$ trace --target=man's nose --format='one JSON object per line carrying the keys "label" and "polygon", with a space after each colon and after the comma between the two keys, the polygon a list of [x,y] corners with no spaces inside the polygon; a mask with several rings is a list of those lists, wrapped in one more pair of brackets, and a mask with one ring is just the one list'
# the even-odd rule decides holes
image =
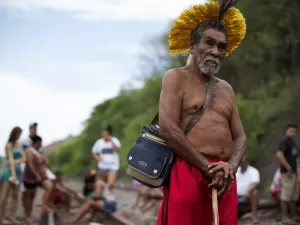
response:
{"label": "man's nose", "polygon": [[213,46],[211,50],[211,55],[217,58],[219,58],[220,54],[220,52],[217,46]]}

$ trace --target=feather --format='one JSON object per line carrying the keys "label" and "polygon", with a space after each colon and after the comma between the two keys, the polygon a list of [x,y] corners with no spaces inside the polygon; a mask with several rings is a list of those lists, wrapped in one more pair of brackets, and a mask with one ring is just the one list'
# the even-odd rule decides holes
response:
{"label": "feather", "polygon": [[219,18],[217,19],[221,19],[229,8],[233,6],[237,3],[237,0],[218,0],[219,6],[220,6],[219,11]]}

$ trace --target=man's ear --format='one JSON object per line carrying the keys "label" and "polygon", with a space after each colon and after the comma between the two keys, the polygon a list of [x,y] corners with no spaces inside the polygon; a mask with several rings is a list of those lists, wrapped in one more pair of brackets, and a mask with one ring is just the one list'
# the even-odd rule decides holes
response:
{"label": "man's ear", "polygon": [[196,46],[195,45],[191,45],[193,46],[190,46],[190,52],[189,50],[191,56],[192,55],[193,55],[196,50]]}

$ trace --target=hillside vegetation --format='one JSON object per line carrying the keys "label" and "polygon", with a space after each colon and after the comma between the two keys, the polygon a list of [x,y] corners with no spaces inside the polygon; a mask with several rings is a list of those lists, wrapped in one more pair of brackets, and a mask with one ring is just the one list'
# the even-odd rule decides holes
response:
{"label": "hillside vegetation", "polygon": [[[251,1],[240,1],[238,6],[246,18],[247,22],[247,32],[246,37],[237,50],[224,61],[220,74],[221,78],[227,80],[233,87],[236,93],[239,110],[248,139],[248,149],[247,153],[252,163],[260,169],[262,178],[265,178],[265,184],[269,184],[277,164],[274,154],[285,123],[294,122],[300,124],[299,111],[300,89],[300,22],[300,1],[276,0],[253,0]],[[146,67],[154,68],[151,74],[142,74],[140,78],[144,78],[144,85],[142,89],[132,89],[128,88],[120,91],[119,95],[96,106],[90,116],[85,122],[83,131],[77,138],[69,140],[62,144],[60,148],[49,156],[51,165],[55,168],[61,168],[66,175],[80,175],[87,169],[94,166],[91,159],[91,148],[96,139],[100,137],[102,128],[111,123],[114,127],[114,135],[120,138],[122,143],[121,158],[122,170],[125,166],[125,157],[128,151],[140,133],[141,127],[150,122],[157,112],[162,77],[164,72],[170,68],[183,66],[187,59],[183,56],[170,57],[167,50],[167,30],[152,47],[160,49],[157,54],[149,55],[143,52]],[[161,62],[155,66],[153,62]]]}

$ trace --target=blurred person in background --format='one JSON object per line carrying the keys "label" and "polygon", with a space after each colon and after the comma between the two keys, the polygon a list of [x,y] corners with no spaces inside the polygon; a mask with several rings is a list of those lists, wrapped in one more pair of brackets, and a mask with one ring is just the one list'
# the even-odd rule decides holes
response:
{"label": "blurred person in background", "polygon": [[[36,122],[31,122],[29,126],[29,134],[25,139],[21,140],[21,142],[20,143],[24,152],[28,149],[27,148],[31,146],[32,142],[32,137],[36,136],[37,135],[38,123]],[[22,182],[20,186],[21,192],[24,193],[26,192],[26,188],[24,187],[24,183]],[[22,174],[24,173],[26,164],[25,163],[21,163],[21,168]],[[26,194],[22,194],[22,203],[24,206],[26,199]]]}
{"label": "blurred person in background", "polygon": [[96,177],[97,173],[96,170],[90,170],[89,174],[84,177],[84,178],[83,195],[86,200],[88,198],[94,194],[94,190],[96,182]]}
{"label": "blurred person in background", "polygon": [[108,184],[101,180],[98,180],[95,185],[94,191],[93,195],[90,196],[88,200],[87,199],[79,212],[76,217],[70,220],[67,220],[63,223],[68,224],[74,224],[80,220],[86,215],[91,212],[92,216],[88,219],[90,220],[94,217],[97,211],[101,211],[108,214],[114,213],[117,209],[116,199],[115,198],[111,193],[106,191],[108,188]]}
{"label": "blurred person in background", "polygon": [[[280,181],[280,198],[281,202],[282,224],[300,224],[296,222],[300,219],[296,217],[296,202],[299,196],[299,185],[297,179],[297,163],[299,156],[299,149],[297,145],[295,140],[297,133],[298,126],[295,124],[287,124],[285,131],[285,137],[280,141],[279,146],[277,153],[277,157],[279,161],[281,174]],[[289,208],[291,213],[291,218],[289,218],[288,213]]]}
{"label": "blurred person in background", "polygon": [[92,155],[94,159],[98,162],[98,167],[100,174],[101,177],[104,182],[108,184],[108,188],[111,190],[113,187],[116,181],[117,175],[117,173],[120,167],[120,161],[118,152],[120,151],[121,146],[120,142],[117,138],[112,136],[113,131],[111,126],[107,126],[107,128],[103,130],[102,137],[96,141],[92,148]]}
{"label": "blurred person in background", "polygon": [[63,183],[63,176],[62,172],[58,171],[55,174],[56,177],[54,181],[53,179],[54,185],[54,190],[53,201],[54,205],[62,205],[68,214],[70,212],[72,199],[73,198],[75,197],[76,200],[80,201],[80,199],[78,195],[75,191],[68,187]]}
{"label": "blurred person in background", "polygon": [[23,149],[25,149],[31,146],[32,142],[31,138],[37,135],[38,123],[36,122],[34,122],[30,124],[29,127],[29,133],[28,137],[25,138],[25,139],[21,141],[21,146],[22,144]]}
{"label": "blurred person in background", "polygon": [[31,217],[36,190],[38,187],[42,187],[44,190],[42,209],[43,212],[53,212],[53,210],[48,206],[53,189],[53,183],[49,179],[47,175],[47,171],[48,167],[47,162],[43,156],[38,152],[41,147],[42,143],[42,138],[37,135],[31,138],[32,142],[31,147],[29,147],[25,153],[27,158],[27,161],[24,173],[24,185],[27,190],[23,193],[25,202],[24,203],[24,207],[26,215],[26,219],[27,223],[32,223],[32,219]]}
{"label": "blurred person in background", "polygon": [[[272,183],[270,187],[271,192],[272,196],[272,198],[276,201],[280,202],[280,187],[281,175],[280,168],[278,168],[275,173],[273,179]],[[300,206],[300,168],[299,166],[297,172],[298,176],[299,192],[297,203],[296,201],[296,204],[298,206]],[[281,215],[282,214],[278,213],[277,220],[281,220]]]}
{"label": "blurred person in background", "polygon": [[149,192],[150,192],[151,189],[146,186],[135,180],[133,180],[132,183],[132,187],[135,191],[136,189],[137,195],[136,200],[132,207],[132,210],[134,210],[138,208],[139,208],[140,203],[142,202],[144,203],[143,206],[145,203],[145,195]]}
{"label": "blurred person in background", "polygon": [[260,175],[258,170],[250,165],[245,156],[240,166],[237,171],[236,175],[237,187],[238,203],[241,204],[246,204],[251,203],[252,218],[253,224],[258,224],[259,222],[257,216],[258,205],[259,201],[258,190],[258,186],[260,182]]}
{"label": "blurred person in background", "polygon": [[[22,129],[19,127],[14,127],[11,132],[7,143],[5,147],[6,159],[2,173],[1,179],[3,183],[1,192],[0,209],[0,220],[2,225],[7,224],[11,224],[10,221],[14,224],[20,223],[14,219],[18,203],[18,199],[20,190],[20,183],[22,183],[22,174],[20,164],[26,162],[26,157],[22,150],[21,146],[18,142],[22,132]],[[11,191],[12,193],[12,197],[10,213],[10,217],[9,218],[10,222],[6,220],[4,215],[8,197]]]}

